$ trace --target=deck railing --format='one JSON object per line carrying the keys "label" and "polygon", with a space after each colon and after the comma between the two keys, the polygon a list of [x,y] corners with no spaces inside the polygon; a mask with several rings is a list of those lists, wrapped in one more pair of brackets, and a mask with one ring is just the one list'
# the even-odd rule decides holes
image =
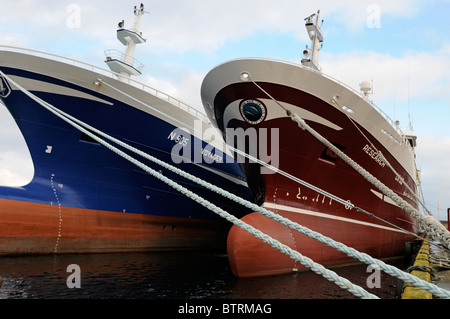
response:
{"label": "deck railing", "polygon": [[195,108],[186,103],[163,92],[131,78],[123,79],[121,75],[106,69],[70,58],[59,55],[37,50],[4,45],[0,45],[0,50],[5,51],[9,51],[28,54],[39,57],[45,58],[64,63],[79,67],[99,74],[114,79],[121,77],[122,81],[126,81],[126,83],[144,91],[170,103],[175,106],[193,115],[204,122],[208,123],[208,119],[206,115]]}
{"label": "deck railing", "polygon": [[[362,93],[358,91],[346,84],[336,79],[331,76],[316,70],[309,68],[312,72],[315,72],[337,83],[351,91],[355,94],[365,99],[368,103],[371,106],[388,122],[401,137],[402,141],[404,142],[406,141],[406,137],[404,133],[395,121],[392,120],[381,108],[371,101],[364,97]],[[270,61],[278,62],[292,65],[301,68],[306,68],[302,65],[294,62],[270,58],[254,58],[250,57],[245,59],[254,59]]]}

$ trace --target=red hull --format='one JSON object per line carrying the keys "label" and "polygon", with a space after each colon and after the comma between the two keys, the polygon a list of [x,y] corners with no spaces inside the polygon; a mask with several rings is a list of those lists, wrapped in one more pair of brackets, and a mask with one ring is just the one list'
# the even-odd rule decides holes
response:
{"label": "red hull", "polygon": [[[314,138],[309,133],[299,129],[290,119],[284,118],[263,122],[258,128],[280,128],[279,153],[280,159],[279,168],[301,178],[303,180],[376,215],[380,219],[376,219],[350,208],[279,174],[260,175],[264,189],[264,205],[270,210],[304,226],[376,258],[383,258],[402,255],[405,243],[412,240],[412,236],[387,225],[384,220],[410,232],[416,231],[412,218],[397,206],[347,164],[328,152],[325,146]],[[241,277],[254,277],[290,273],[294,270],[303,271],[303,266],[238,228],[233,226],[228,239],[228,254],[234,275]],[[333,109],[329,108],[321,115],[325,118],[331,118],[345,129],[338,132],[310,123],[323,134],[345,148],[347,155],[354,159],[399,195],[406,193],[405,185],[396,180],[394,173],[368,156],[364,149],[368,142],[351,122]],[[252,214],[243,218],[253,226],[319,263],[325,265],[338,265],[355,261],[346,255],[305,236],[294,232],[262,216]],[[416,188],[413,180],[374,138],[371,142],[384,152],[394,166],[405,178],[412,189]],[[251,184],[255,170],[248,167],[244,169]],[[318,101],[311,101],[311,109],[318,106]],[[406,196],[402,197],[410,203],[415,204]],[[269,147],[270,155],[274,148]]]}
{"label": "red hull", "polygon": [[[413,239],[410,234],[381,227],[354,222],[277,211],[279,214],[308,228],[313,229],[320,233],[359,251],[364,252],[375,258],[383,258],[403,255],[404,250],[404,243]],[[233,274],[239,277],[254,277],[276,275],[309,270],[298,262],[287,256],[238,227],[233,227],[228,235],[227,252]],[[339,251],[298,232],[290,229],[268,218],[257,213],[246,215],[242,220],[307,257],[320,264],[327,266],[339,265],[358,261]]]}
{"label": "red hull", "polygon": [[0,232],[0,251],[2,255],[33,254],[125,252],[168,250],[224,248],[227,229],[222,225],[212,222],[174,218],[89,210],[38,204],[0,199],[0,218],[2,225]]}
{"label": "red hull", "polygon": [[[405,137],[401,135],[371,106],[367,100],[321,74],[287,63],[254,59],[242,59],[228,62],[211,71],[205,79],[201,94],[209,116],[226,136],[229,143],[240,138],[235,132],[244,131],[250,134],[240,139],[252,138],[251,132],[259,139],[248,144],[246,152],[254,151],[260,159],[301,180],[375,215],[376,219],[330,198],[322,193],[290,179],[281,174],[262,174],[258,164],[246,162],[242,166],[256,201],[273,211],[309,228],[376,258],[390,257],[402,254],[405,243],[414,237],[406,232],[418,232],[414,220],[396,204],[308,131],[300,128],[286,113],[285,109],[298,115],[314,130],[414,207],[418,205],[405,185],[417,193],[418,180],[414,162],[414,151]],[[304,269],[301,265],[238,228],[233,226],[228,236],[228,253],[233,272],[239,277],[248,277],[280,274]],[[252,214],[243,218],[250,224],[317,262],[326,265],[334,265],[352,262],[350,258],[339,252],[303,235],[297,234],[287,228],[256,214]],[[399,179],[374,149],[379,150],[403,179]],[[244,71],[252,76],[252,82],[238,77]],[[404,230],[400,231],[391,224]]]}

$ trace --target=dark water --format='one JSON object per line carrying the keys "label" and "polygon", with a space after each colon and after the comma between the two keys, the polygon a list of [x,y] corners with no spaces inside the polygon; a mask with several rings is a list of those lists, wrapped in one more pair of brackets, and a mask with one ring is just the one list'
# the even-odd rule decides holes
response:
{"label": "dark water", "polygon": [[[0,299],[152,299],[162,300],[175,299],[179,300],[264,299],[358,299],[355,296],[316,274],[310,272],[256,279],[240,279],[233,276],[229,267],[226,255],[208,252],[159,252],[157,253],[139,253],[117,254],[42,256],[22,257],[0,257],[0,275],[3,281],[0,290]],[[368,289],[367,280],[371,273],[367,271],[367,265],[355,265],[346,267],[334,268],[335,272],[383,299],[394,299],[397,279],[381,273],[380,287]],[[74,264],[79,266],[79,280],[80,288],[68,288],[68,282],[72,287],[77,282],[73,277],[77,274],[67,267]],[[388,262],[404,270],[404,265],[401,260]]]}

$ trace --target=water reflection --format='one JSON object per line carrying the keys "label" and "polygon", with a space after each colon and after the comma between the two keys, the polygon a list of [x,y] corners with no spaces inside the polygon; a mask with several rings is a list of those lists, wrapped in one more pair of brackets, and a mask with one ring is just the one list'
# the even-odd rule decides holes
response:
{"label": "water reflection", "polygon": [[[3,279],[3,284],[0,290],[0,299],[174,299],[328,299],[344,299],[357,298],[318,275],[311,272],[265,278],[249,279],[238,279],[231,274],[226,254],[194,252],[153,253],[82,255],[42,256],[26,257],[0,257],[0,275]],[[366,265],[358,265],[333,269],[335,272],[383,299],[393,299],[395,292],[396,279],[381,272],[381,288],[367,289],[368,274]],[[73,264],[80,266],[80,289],[69,289],[66,281],[73,272],[67,272],[67,267]],[[401,261],[396,261],[398,268],[403,266]]]}

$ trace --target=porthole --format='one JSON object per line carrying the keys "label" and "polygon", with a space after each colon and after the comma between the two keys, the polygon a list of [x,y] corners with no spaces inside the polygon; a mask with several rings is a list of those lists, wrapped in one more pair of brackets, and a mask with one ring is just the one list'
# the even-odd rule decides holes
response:
{"label": "porthole", "polygon": [[240,107],[240,112],[245,121],[253,125],[256,125],[260,123],[265,120],[267,114],[267,110],[264,104],[261,102],[257,100],[245,100],[241,102]]}

